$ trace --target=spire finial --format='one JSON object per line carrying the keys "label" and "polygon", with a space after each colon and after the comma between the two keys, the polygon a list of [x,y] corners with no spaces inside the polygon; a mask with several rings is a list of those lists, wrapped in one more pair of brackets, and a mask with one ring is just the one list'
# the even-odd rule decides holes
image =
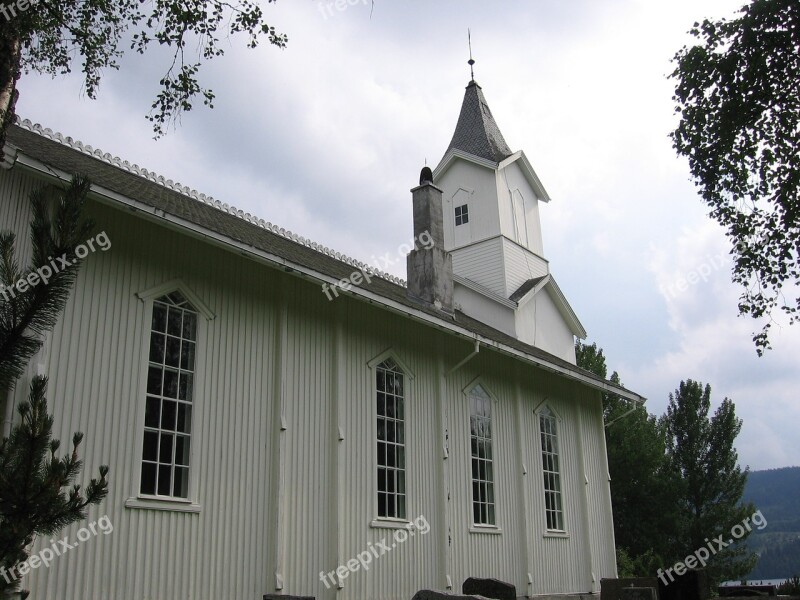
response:
{"label": "spire finial", "polygon": [[468,28],[468,35],[469,51],[470,57],[468,63],[470,67],[471,75],[471,81],[474,82],[474,67],[475,61],[472,56],[471,37],[471,32]]}

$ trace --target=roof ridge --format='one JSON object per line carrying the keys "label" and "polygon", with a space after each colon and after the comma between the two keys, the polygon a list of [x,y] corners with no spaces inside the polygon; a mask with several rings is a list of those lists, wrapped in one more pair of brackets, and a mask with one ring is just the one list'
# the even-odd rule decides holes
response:
{"label": "roof ridge", "polygon": [[16,124],[21,128],[71,148],[84,154],[176,192],[226,213],[325,255],[362,270],[368,270],[372,274],[402,287],[406,287],[406,281],[344,254],[257,217],[207,195],[144,168],[87,144],[31,121],[17,117]]}

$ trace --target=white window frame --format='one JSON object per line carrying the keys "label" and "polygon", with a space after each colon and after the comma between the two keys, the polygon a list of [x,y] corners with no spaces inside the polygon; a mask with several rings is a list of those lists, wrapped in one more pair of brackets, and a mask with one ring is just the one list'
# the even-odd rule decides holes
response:
{"label": "white window frame", "polygon": [[[477,527],[496,527],[497,523],[495,487],[493,435],[493,422],[492,397],[482,385],[478,383],[472,387],[468,395],[470,403],[470,468],[472,511],[472,524]],[[488,408],[488,415],[476,413],[476,402],[485,403],[485,409]],[[488,435],[481,435],[476,426],[481,424],[488,425]],[[482,444],[485,449],[482,457],[479,449]],[[478,519],[475,518],[476,504],[478,509]],[[485,518],[481,515],[485,505]],[[478,448],[478,454],[475,453],[475,444]],[[476,483],[478,487],[478,494],[476,498]],[[483,464],[483,472],[480,471]]]}
{"label": "white window frame", "polygon": [[[456,227],[468,224],[469,222],[469,204],[465,203],[454,207],[454,222]],[[461,222],[458,222],[460,218]]]}
{"label": "white window frame", "polygon": [[[411,382],[415,377],[413,372],[398,356],[393,350],[389,349],[368,362],[371,383],[369,388],[372,392],[370,397],[372,430],[371,443],[373,485],[372,490],[374,520],[370,523],[372,527],[403,527],[410,522],[408,515],[411,514],[411,498],[409,482],[409,469],[411,450],[408,443],[408,425],[410,421],[411,409]],[[404,377],[403,400],[404,452],[405,462],[404,470],[405,498],[405,517],[380,516],[378,496],[380,492],[378,486],[378,471],[379,467],[377,455],[378,435],[378,413],[377,404],[378,396],[377,379],[379,367],[389,359],[393,360]]]}
{"label": "white window frame", "polygon": [[[469,512],[470,516],[469,523],[469,532],[474,533],[483,533],[502,534],[499,524],[499,519],[497,491],[497,473],[495,469],[497,455],[495,442],[498,438],[495,416],[495,406],[499,400],[483,377],[478,376],[462,389],[467,407],[466,414],[466,430],[468,434],[466,438],[465,455],[469,457],[467,465],[467,478],[470,483],[469,498]],[[472,400],[472,392],[479,386],[490,399],[491,410],[492,446],[491,445],[493,474],[492,480],[494,515],[494,523],[476,523],[474,517],[474,496],[472,486],[473,482],[472,473],[472,413],[473,409]]]}
{"label": "white window frame", "polygon": [[[561,419],[556,411],[550,405],[543,405],[537,413],[537,432],[539,455],[541,457],[545,529],[546,533],[566,534],[564,507],[564,484],[559,426]],[[543,423],[545,419],[553,426],[546,431],[543,428]],[[550,441],[549,446],[545,441]]]}
{"label": "white window frame", "polygon": [[[202,411],[204,392],[202,369],[205,364],[207,331],[207,323],[216,317],[212,310],[181,280],[172,280],[135,294],[144,307],[137,325],[141,333],[139,360],[140,372],[135,396],[132,400],[137,406],[137,413],[135,436],[135,465],[132,471],[131,488],[133,492],[125,503],[126,508],[160,510],[199,513],[202,507],[197,502],[199,489],[197,472],[199,437],[198,433],[202,422]],[[192,420],[189,465],[189,489],[187,498],[142,494],[140,490],[142,471],[148,372],[153,310],[155,301],[163,296],[173,292],[180,292],[197,314],[197,323],[193,385]]]}

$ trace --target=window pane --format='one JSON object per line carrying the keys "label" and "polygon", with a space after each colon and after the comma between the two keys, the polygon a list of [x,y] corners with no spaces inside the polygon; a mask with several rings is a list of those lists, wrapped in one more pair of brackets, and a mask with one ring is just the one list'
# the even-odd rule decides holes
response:
{"label": "window pane", "polygon": [[386,492],[391,493],[396,493],[395,478],[395,471],[388,471],[386,475]]}
{"label": "window pane", "polygon": [[178,391],[178,374],[176,371],[164,370],[164,385],[163,396],[176,399]]}
{"label": "window pane", "polygon": [[187,370],[192,371],[194,370],[195,350],[195,343],[184,340],[182,344],[181,353],[181,368]]}
{"label": "window pane", "polygon": [[[385,379],[386,381],[386,376],[384,371],[378,368],[377,375],[377,390],[380,392],[385,392],[386,388]],[[379,396],[380,398],[380,393]]]}
{"label": "window pane", "polygon": [[157,428],[159,427],[160,419],[160,409],[161,401],[159,398],[151,397],[147,397],[146,403],[145,422],[145,427]]}
{"label": "window pane", "polygon": [[379,442],[377,446],[377,464],[380,466],[386,466],[386,447],[385,443]]}
{"label": "window pane", "polygon": [[181,433],[191,433],[191,420],[192,410],[191,405],[180,403],[178,404],[177,423],[176,430]]}
{"label": "window pane", "polygon": [[180,373],[180,383],[178,393],[178,398],[190,402],[193,400],[193,375],[190,373]]}
{"label": "window pane", "polygon": [[154,303],[152,322],[152,331],[162,332],[166,331],[167,313],[167,307],[158,303]]}
{"label": "window pane", "polygon": [[150,366],[148,372],[147,394],[161,395],[162,391],[162,369],[154,366]]}
{"label": "window pane", "polygon": [[175,465],[187,466],[189,465],[190,451],[190,438],[187,436],[176,436]]}
{"label": "window pane", "polygon": [[387,473],[385,468],[378,468],[378,492],[385,492],[387,488],[387,482],[386,484],[387,477]]}
{"label": "window pane", "polygon": [[158,494],[161,495],[169,496],[171,491],[170,487],[171,477],[171,465],[159,465],[158,472]]}
{"label": "window pane", "polygon": [[396,374],[394,378],[394,394],[398,396],[403,396],[404,392],[404,378],[402,374]]}
{"label": "window pane", "polygon": [[180,338],[182,331],[182,310],[174,307],[170,307],[168,316],[167,333]]}
{"label": "window pane", "polygon": [[165,335],[153,332],[151,338],[149,360],[162,365],[164,359],[165,343]]}
{"label": "window pane", "polygon": [[142,466],[140,493],[153,495],[156,491],[156,475],[157,465],[150,463],[143,463]]}
{"label": "window pane", "polygon": [[165,464],[172,464],[173,460],[173,449],[174,435],[162,433],[160,439],[159,458],[159,462]]}
{"label": "window pane", "polygon": [[182,467],[175,467],[174,474],[174,481],[173,496],[181,498],[188,498],[188,480],[189,472],[188,468]]}
{"label": "window pane", "polygon": [[164,400],[162,405],[161,424],[161,430],[175,431],[177,409],[177,403],[173,401]]}
{"label": "window pane", "polygon": [[149,461],[157,461],[158,443],[159,434],[156,432],[146,431],[144,432],[143,451],[143,459]]}
{"label": "window pane", "polygon": [[386,506],[386,494],[379,492],[378,495],[378,515],[382,517],[388,516]]}
{"label": "window pane", "polygon": [[182,336],[185,340],[189,340],[193,341],[196,340],[196,321],[197,317],[196,314],[188,312],[184,312],[183,319],[183,327]]}
{"label": "window pane", "polygon": [[395,400],[396,402],[395,396],[387,395],[386,400],[386,418],[395,418]]}
{"label": "window pane", "polygon": [[181,342],[180,338],[169,336],[166,337],[166,352],[165,365],[173,367],[178,367],[180,363],[180,350]]}

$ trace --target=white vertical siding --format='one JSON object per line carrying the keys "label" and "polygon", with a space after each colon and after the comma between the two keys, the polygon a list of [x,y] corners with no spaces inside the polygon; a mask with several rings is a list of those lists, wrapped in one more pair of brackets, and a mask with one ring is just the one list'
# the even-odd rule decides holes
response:
{"label": "white vertical siding", "polygon": [[[44,355],[56,436],[66,443],[74,430],[84,431],[82,482],[90,479],[100,464],[111,464],[109,497],[91,512],[89,521],[108,514],[114,533],[93,538],[24,580],[36,598],[256,600],[282,586],[282,593],[346,600],[409,598],[420,588],[444,589],[448,574],[456,591],[468,576],[496,577],[514,583],[523,595],[531,573],[533,594],[590,591],[590,570],[613,572],[607,481],[598,394],[485,350],[452,374],[447,372],[473,350],[470,344],[344,296],[330,303],[319,287],[116,210],[92,204],[91,214],[113,243],[110,250],[89,255]],[[198,354],[192,476],[197,482],[197,514],[126,508],[126,501],[136,495],[143,399],[141,386],[150,315],[135,294],[179,277],[215,314],[214,320],[201,319],[202,354]],[[408,518],[426,517],[431,533],[415,536],[344,580],[342,590],[328,589],[318,578],[394,532],[369,526],[376,515],[374,374],[367,363],[389,349],[415,374],[406,381],[406,423]],[[462,390],[478,376],[497,399],[493,405],[495,484],[499,535],[469,532],[472,521],[468,402]],[[545,538],[541,461],[535,408],[545,398],[559,414],[567,538]],[[25,209],[6,202],[0,205],[0,227],[27,228]],[[0,189],[12,200],[33,184],[13,173],[0,173]],[[20,401],[31,378],[27,374],[14,396]],[[73,538],[83,523],[77,523],[62,533]]]}
{"label": "white vertical siding", "polygon": [[[0,233],[10,232],[15,235],[15,257],[18,265],[22,270],[29,263],[32,253],[32,247],[30,241],[30,231],[31,207],[28,199],[31,192],[39,186],[35,180],[20,174],[16,171],[9,171],[0,168]],[[0,391],[0,435],[6,435],[9,431],[11,415],[18,396],[12,393],[8,395],[8,399],[4,398],[4,394]],[[25,380],[36,373],[36,363],[41,359],[35,356],[27,370]],[[27,384],[23,382],[17,386],[25,388]]]}

